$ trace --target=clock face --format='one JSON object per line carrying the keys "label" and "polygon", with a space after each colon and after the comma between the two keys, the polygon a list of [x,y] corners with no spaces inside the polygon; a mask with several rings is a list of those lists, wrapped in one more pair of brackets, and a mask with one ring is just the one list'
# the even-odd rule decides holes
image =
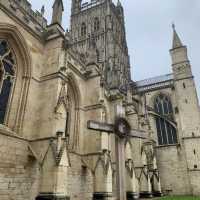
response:
{"label": "clock face", "polygon": [[116,118],[114,127],[115,129],[115,133],[120,137],[125,137],[129,134],[130,130],[131,129],[129,124],[126,119],[122,118]]}

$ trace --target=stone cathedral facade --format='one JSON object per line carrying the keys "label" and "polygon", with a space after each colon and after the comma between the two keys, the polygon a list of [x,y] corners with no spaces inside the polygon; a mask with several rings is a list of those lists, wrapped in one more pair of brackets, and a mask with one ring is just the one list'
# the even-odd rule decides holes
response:
{"label": "stone cathedral facade", "polygon": [[93,0],[88,3],[83,3],[79,0],[72,0],[71,18],[70,29],[65,31],[61,25],[64,8],[62,0],[54,0],[52,20],[49,25],[44,17],[45,7],[38,11],[33,11],[30,3],[26,0],[0,0],[0,200],[131,200],[140,198],[167,195],[200,195],[200,118],[199,105],[193,76],[186,48],[173,27],[173,43],[170,52],[172,60],[172,73],[136,82],[131,79],[129,56],[127,46],[123,7],[119,1],[116,5],[110,0]]}

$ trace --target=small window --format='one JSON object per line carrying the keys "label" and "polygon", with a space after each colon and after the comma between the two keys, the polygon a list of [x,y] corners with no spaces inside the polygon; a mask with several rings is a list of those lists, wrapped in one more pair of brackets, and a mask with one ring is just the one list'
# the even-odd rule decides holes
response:
{"label": "small window", "polygon": [[186,98],[185,101],[186,105],[188,102],[188,100]]}
{"label": "small window", "polygon": [[86,24],[84,23],[82,23],[81,28],[81,36],[85,36],[86,34]]}
{"label": "small window", "polygon": [[186,87],[185,83],[183,83],[183,87],[185,90]]}
{"label": "small window", "polygon": [[179,111],[178,107],[175,107],[175,114],[178,114],[179,112]]}
{"label": "small window", "polygon": [[100,22],[98,18],[96,17],[94,21],[94,31],[99,31],[100,27]]}
{"label": "small window", "polygon": [[193,131],[192,133],[192,137],[195,137],[195,135]]}

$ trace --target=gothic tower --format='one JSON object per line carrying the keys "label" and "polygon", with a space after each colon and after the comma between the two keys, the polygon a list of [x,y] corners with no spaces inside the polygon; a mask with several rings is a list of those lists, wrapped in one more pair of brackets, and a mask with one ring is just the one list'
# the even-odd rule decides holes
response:
{"label": "gothic tower", "polygon": [[[125,29],[124,14],[123,7],[119,1],[116,6],[111,0],[94,0],[88,3],[81,3],[81,0],[73,0],[72,3],[71,28],[71,33],[73,41],[73,48],[80,53],[82,59],[86,61],[91,58],[90,54],[96,52],[96,58],[93,57],[95,62],[102,66],[103,69],[102,74],[105,85],[108,89],[117,88],[128,83],[130,80],[130,68],[128,50],[127,46]],[[95,49],[91,48],[91,44],[94,48],[94,41],[95,43]]]}
{"label": "gothic tower", "polygon": [[187,47],[183,45],[175,29],[175,27],[173,24],[173,45],[170,51],[172,59],[172,68],[174,76],[174,82],[175,90],[176,102],[178,106],[177,111],[178,114],[177,121],[179,133],[180,143],[185,152],[186,162],[187,160],[188,175],[192,186],[190,191],[194,194],[197,194],[200,188],[196,180],[200,178],[198,172],[200,168],[200,158],[199,160],[200,150],[199,144],[200,140],[200,119],[199,106],[197,94],[194,80],[190,64],[187,53]]}
{"label": "gothic tower", "polygon": [[197,94],[194,81],[190,63],[188,58],[187,51],[187,47],[183,45],[174,27],[173,32],[173,45],[171,50],[170,51],[172,59],[172,68],[174,76],[175,82],[175,91],[179,107],[178,110],[180,117],[180,124],[183,131],[182,136],[185,137],[198,136],[200,135],[199,128],[198,130],[199,126],[200,119],[198,101]]}

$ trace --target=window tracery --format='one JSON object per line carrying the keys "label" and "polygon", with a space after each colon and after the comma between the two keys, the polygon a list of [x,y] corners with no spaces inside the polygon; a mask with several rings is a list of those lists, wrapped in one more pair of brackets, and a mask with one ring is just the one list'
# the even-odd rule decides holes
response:
{"label": "window tracery", "polygon": [[173,122],[174,121],[172,104],[170,98],[165,95],[161,94],[157,96],[154,103],[154,109],[157,114],[156,119],[157,134],[158,138],[158,143],[159,145],[163,145],[176,144],[177,142],[177,137],[176,128],[169,122]]}
{"label": "window tracery", "polygon": [[15,76],[16,68],[14,56],[11,48],[6,40],[0,39],[0,124],[4,124],[5,122],[6,114],[8,107],[9,101],[11,94],[13,86],[13,84],[15,80]]}

